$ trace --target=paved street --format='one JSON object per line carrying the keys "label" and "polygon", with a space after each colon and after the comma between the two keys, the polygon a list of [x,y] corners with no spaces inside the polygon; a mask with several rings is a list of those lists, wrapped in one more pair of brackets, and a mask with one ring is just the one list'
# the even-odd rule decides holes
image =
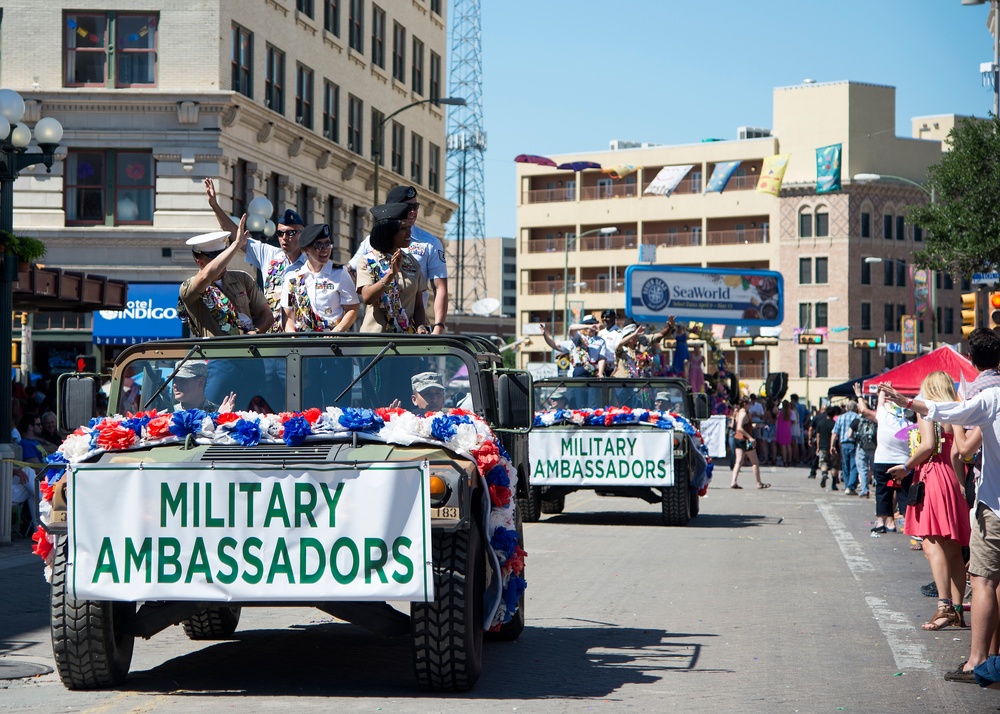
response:
{"label": "paved street", "polygon": [[[995,711],[1000,705],[998,693],[941,679],[968,651],[969,630],[920,631],[937,603],[918,592],[931,579],[926,561],[901,534],[869,538],[874,502],[821,491],[802,469],[764,469],[772,489],[758,492],[748,471],[741,475],[742,492],[728,489],[728,475],[720,472],[691,527],[675,530],[659,526],[659,509],[634,499],[606,499],[579,492],[567,499],[567,511],[526,527],[529,591],[527,628],[518,643],[486,645],[484,675],[471,694],[434,698],[414,689],[408,640],[382,640],[311,609],[245,610],[236,640],[205,645],[189,642],[179,626],[137,644],[130,677],[121,691],[82,693],[65,691],[54,673],[30,679],[0,680],[4,710],[133,712],[262,711],[466,712],[473,701],[480,712],[590,711],[913,712]],[[0,576],[5,598],[0,620],[0,664],[52,664],[47,625],[47,587],[24,541],[0,550]]]}

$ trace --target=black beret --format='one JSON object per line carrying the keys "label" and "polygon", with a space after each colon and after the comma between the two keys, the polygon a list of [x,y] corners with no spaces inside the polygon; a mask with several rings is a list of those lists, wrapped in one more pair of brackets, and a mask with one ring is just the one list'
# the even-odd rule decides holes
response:
{"label": "black beret", "polygon": [[291,209],[286,209],[286,210],[278,222],[279,223],[285,225],[305,225],[305,223],[297,212]]}
{"label": "black beret", "polygon": [[387,203],[375,207],[369,210],[376,221],[392,219],[403,220],[407,219],[410,207],[408,203]]}
{"label": "black beret", "polygon": [[397,186],[390,190],[386,196],[386,203],[396,203],[408,201],[416,198],[417,194],[416,189],[412,186]]}
{"label": "black beret", "polygon": [[302,249],[307,247],[320,238],[330,237],[330,230],[328,224],[315,224],[305,227],[299,236],[299,248]]}

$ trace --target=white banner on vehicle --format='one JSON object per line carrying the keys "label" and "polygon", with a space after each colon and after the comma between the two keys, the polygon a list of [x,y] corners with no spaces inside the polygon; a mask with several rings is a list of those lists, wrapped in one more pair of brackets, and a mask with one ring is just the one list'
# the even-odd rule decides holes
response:
{"label": "white banner on vehicle", "polygon": [[610,486],[642,486],[668,487],[674,485],[673,460],[673,431],[649,427],[640,429],[562,429],[550,427],[533,429],[529,436],[529,451],[531,470],[529,481],[531,485],[581,485],[593,487]]}
{"label": "white banner on vehicle", "polygon": [[181,464],[75,466],[68,482],[69,569],[68,578],[70,598],[135,601],[154,600],[243,601],[400,600],[424,602],[433,600],[429,498],[426,463],[378,463],[365,468],[313,464],[292,470],[260,464]]}

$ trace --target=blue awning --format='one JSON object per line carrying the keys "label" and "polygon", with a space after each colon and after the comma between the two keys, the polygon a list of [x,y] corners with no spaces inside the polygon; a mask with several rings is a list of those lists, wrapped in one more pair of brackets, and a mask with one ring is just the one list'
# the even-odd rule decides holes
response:
{"label": "blue awning", "polygon": [[157,339],[168,339],[182,337],[183,326],[177,315],[179,283],[130,283],[128,287],[128,298],[126,309],[121,311],[102,310],[94,312],[92,336],[94,345],[129,345]]}

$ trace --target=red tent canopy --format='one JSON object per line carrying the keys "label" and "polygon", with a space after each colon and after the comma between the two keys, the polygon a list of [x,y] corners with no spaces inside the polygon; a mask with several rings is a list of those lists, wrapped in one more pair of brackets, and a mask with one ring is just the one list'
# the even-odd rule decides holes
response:
{"label": "red tent canopy", "polygon": [[878,384],[884,382],[891,382],[896,391],[908,396],[918,395],[923,379],[932,372],[940,370],[948,373],[956,383],[960,382],[963,374],[969,383],[979,374],[969,359],[948,346],[942,346],[923,356],[907,362],[863,382],[863,392],[874,393]]}

